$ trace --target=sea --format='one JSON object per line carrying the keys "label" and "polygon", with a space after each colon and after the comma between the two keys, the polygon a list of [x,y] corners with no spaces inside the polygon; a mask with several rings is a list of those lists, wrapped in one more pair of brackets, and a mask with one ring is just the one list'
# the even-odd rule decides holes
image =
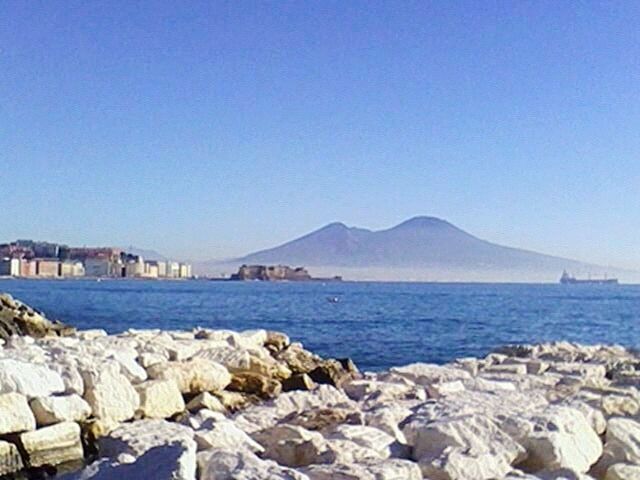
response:
{"label": "sea", "polygon": [[482,284],[321,282],[296,283],[124,280],[38,280],[0,279],[0,292],[6,292],[40,310],[52,319],[57,319],[82,329],[100,328],[114,334],[129,329],[190,329],[196,327],[241,330],[261,328],[284,332],[307,348],[323,356],[353,359],[361,370],[380,370],[416,362],[446,363],[460,357],[482,356],[505,344],[542,342],[563,340],[586,343],[618,343],[630,347],[640,347],[640,285]]}

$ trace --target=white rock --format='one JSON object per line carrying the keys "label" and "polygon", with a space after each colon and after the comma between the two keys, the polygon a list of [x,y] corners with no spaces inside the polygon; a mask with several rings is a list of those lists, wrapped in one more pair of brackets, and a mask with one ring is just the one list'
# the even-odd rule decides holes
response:
{"label": "white rock", "polygon": [[43,365],[28,363],[11,359],[0,359],[0,393],[4,393],[17,392],[30,398],[46,396],[56,393],[61,393],[65,391],[65,385],[60,375]]}
{"label": "white rock", "polygon": [[329,385],[320,385],[317,389],[310,391],[294,391],[281,394],[276,398],[255,406],[249,407],[235,416],[236,424],[246,432],[251,433],[268,428],[276,424],[280,420],[296,412],[299,413],[316,408],[330,408],[340,406],[355,409],[355,403],[348,398],[343,392]]}
{"label": "white rock", "polygon": [[24,468],[24,465],[18,449],[15,444],[0,440],[0,476],[1,476],[20,471]]}
{"label": "white rock", "polygon": [[528,425],[521,426],[521,431],[512,432],[528,452],[528,457],[523,464],[527,470],[533,471],[545,469],[551,470],[565,468],[584,473],[597,461],[603,451],[600,439],[584,416],[579,410],[567,407],[553,406],[541,413],[532,415],[527,419]]}
{"label": "white rock", "polygon": [[84,399],[90,404],[94,417],[108,421],[124,421],[133,418],[140,402],[138,394],[127,378],[112,367],[107,365],[99,371],[91,370],[82,371],[85,388]]}
{"label": "white rock", "polygon": [[465,370],[456,368],[441,366],[433,364],[415,363],[402,367],[394,367],[389,371],[397,375],[402,376],[415,383],[425,386],[435,383],[459,380],[468,380],[472,376]]}
{"label": "white rock", "polygon": [[87,402],[78,395],[74,395],[63,396],[41,397],[31,400],[30,405],[39,426],[44,426],[62,422],[66,422],[71,421],[80,422],[91,416],[91,408]]}
{"label": "white rock", "polygon": [[194,438],[197,444],[199,450],[203,450],[220,448],[225,449],[233,449],[237,448],[246,449],[255,453],[260,453],[264,452],[264,448],[236,426],[233,422],[226,419],[218,419],[214,421],[203,422],[199,428],[194,434]]}
{"label": "white rock", "polygon": [[198,453],[197,457],[199,476],[199,480],[305,480],[309,480],[309,477],[292,469],[280,466],[275,462],[258,458],[255,454],[245,450],[233,450],[215,449]]}
{"label": "white rock", "polygon": [[137,412],[144,417],[160,419],[170,417],[175,414],[185,410],[185,403],[176,383],[172,380],[153,380],[141,383],[135,386],[140,399],[140,405]]}
{"label": "white rock", "polygon": [[449,395],[459,393],[465,390],[464,384],[461,381],[458,380],[454,381],[448,381],[439,383],[435,383],[425,386],[430,398],[438,398],[445,397]]}
{"label": "white rock", "polygon": [[320,465],[313,465],[301,470],[308,476],[310,480],[420,480],[423,478],[420,470],[417,464],[405,460],[392,459],[384,461],[369,461],[358,464],[342,464]]}
{"label": "white rock", "polygon": [[264,447],[264,456],[275,461],[279,464],[290,467],[298,467],[305,466],[315,463],[325,463],[333,460],[333,455],[327,450],[327,443],[320,433],[310,431],[298,426],[281,424],[253,434],[253,438]]}
{"label": "white rock", "polygon": [[203,409],[205,409],[222,413],[226,413],[226,409],[220,400],[216,396],[212,395],[207,392],[203,392],[192,399],[189,402],[186,406],[187,410],[194,412]]}
{"label": "white rock", "polygon": [[399,443],[406,444],[407,442],[406,437],[398,425],[413,414],[412,410],[403,406],[396,401],[395,403],[365,412],[365,424],[374,427],[394,437]]}
{"label": "white rock", "polygon": [[332,439],[341,439],[351,441],[362,447],[376,451],[382,458],[388,458],[391,454],[391,447],[396,441],[394,437],[376,428],[370,426],[352,425],[344,424],[339,425],[327,432],[327,438]]}
{"label": "white rock", "polygon": [[[193,431],[187,427],[162,420],[142,420],[127,424],[123,424],[108,435],[99,439],[98,443],[100,454],[114,460],[125,454],[135,459],[143,456],[152,451],[162,451],[169,448],[168,453],[175,455],[170,463],[176,476],[170,478],[194,480],[196,465],[196,445],[193,439]],[[172,450],[170,445],[175,445]]]}
{"label": "white rock", "polygon": [[120,455],[119,460],[101,459],[93,463],[81,471],[60,477],[60,480],[140,480],[144,479],[155,480],[195,480],[195,449],[193,444],[182,440],[168,440],[167,443],[152,448],[137,457],[127,454]]}
{"label": "white rock", "polygon": [[36,421],[30,408],[25,396],[18,393],[6,393],[0,395],[0,434],[5,434],[33,430],[36,428]]}
{"label": "white rock", "polygon": [[419,461],[422,472],[427,478],[457,480],[486,480],[505,476],[511,469],[511,464],[524,458],[524,449],[487,417],[475,414],[434,421],[418,416],[412,418],[403,430],[413,448],[413,458]]}
{"label": "white rock", "polygon": [[635,465],[629,464],[619,463],[609,467],[606,473],[604,480],[640,480],[640,465]]}
{"label": "white rock", "polygon": [[31,467],[39,467],[47,465],[53,466],[68,462],[82,459],[84,454],[80,436],[80,428],[78,424],[73,422],[63,422],[55,425],[44,427],[35,431],[24,433],[20,435],[20,442],[28,458],[28,465]]}
{"label": "white rock", "polygon": [[231,381],[231,376],[225,367],[219,364],[201,359],[192,359],[194,360],[179,362],[168,362],[160,364],[155,364],[148,368],[148,373],[151,379],[159,379],[174,380],[182,393],[200,393],[206,391],[219,391],[224,389]]}
{"label": "white rock", "polygon": [[607,458],[611,459],[611,463],[625,463],[640,464],[640,423],[630,419],[622,418],[611,418],[608,423],[605,440],[604,453]]}

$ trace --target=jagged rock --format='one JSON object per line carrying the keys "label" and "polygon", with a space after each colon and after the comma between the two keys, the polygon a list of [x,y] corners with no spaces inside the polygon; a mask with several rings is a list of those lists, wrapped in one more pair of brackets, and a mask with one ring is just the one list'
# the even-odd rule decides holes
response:
{"label": "jagged rock", "polygon": [[357,370],[351,361],[347,359],[342,361],[336,360],[326,360],[321,363],[315,368],[309,372],[309,377],[315,382],[321,384],[327,384],[339,387],[346,382],[356,378]]}
{"label": "jagged rock", "polygon": [[531,415],[528,419],[519,419],[515,422],[527,422],[518,427],[518,431],[512,432],[528,452],[527,459],[520,466],[523,470],[533,472],[545,469],[549,470],[566,468],[582,473],[587,472],[591,466],[596,462],[602,453],[602,445],[599,438],[582,413],[578,410],[567,407],[554,406],[538,414]]}
{"label": "jagged rock", "polygon": [[318,356],[302,348],[302,345],[298,343],[292,343],[289,347],[280,352],[276,355],[276,359],[285,363],[294,374],[299,374],[308,373],[317,367],[321,363],[322,359]]}
{"label": "jagged rock", "polygon": [[41,397],[31,400],[30,405],[39,426],[45,426],[57,423],[71,421],[80,422],[91,416],[91,408],[87,402],[78,395],[63,396]]}
{"label": "jagged rock", "polygon": [[362,412],[352,408],[335,407],[333,408],[320,408],[312,409],[301,412],[295,412],[283,418],[280,423],[282,423],[299,426],[309,430],[324,430],[342,424],[351,424],[360,425],[364,424]]}
{"label": "jagged rock", "polygon": [[207,392],[202,392],[204,393],[199,394],[188,402],[185,408],[191,412],[196,412],[202,409],[206,409],[217,412],[226,413],[226,408],[217,396],[212,395]]}
{"label": "jagged rock", "polygon": [[333,387],[326,385],[320,385],[317,389],[308,392],[296,391],[284,393],[276,398],[258,405],[253,405],[236,415],[235,420],[243,430],[250,433],[270,427],[276,424],[283,418],[295,412],[301,412],[320,407],[330,408],[338,406],[345,407],[354,407],[353,403],[344,393]]}
{"label": "jagged rock", "polygon": [[225,419],[205,420],[194,433],[194,438],[197,444],[198,450],[217,449],[215,448],[232,449],[237,448],[246,449],[255,453],[260,453],[264,452],[264,448],[236,426],[232,421]]}
{"label": "jagged rock", "polygon": [[292,469],[280,466],[276,462],[261,459],[251,452],[244,450],[215,449],[198,453],[197,457],[199,476],[199,480],[256,480],[260,479],[271,480],[310,480],[307,476]]}
{"label": "jagged rock", "polygon": [[252,434],[253,438],[264,447],[264,456],[275,461],[279,464],[290,467],[297,467],[306,466],[315,463],[324,463],[332,461],[334,457],[327,447],[327,442],[320,433],[310,431],[298,426],[283,424]]}
{"label": "jagged rock", "polygon": [[193,359],[203,359],[208,361],[215,362],[225,367],[229,372],[234,373],[248,372],[270,376],[276,368],[274,359],[264,357],[262,358],[258,356],[256,351],[252,350],[235,348],[225,345],[207,349],[201,350],[193,356]]}
{"label": "jagged rock", "polygon": [[30,398],[47,396],[57,393],[61,393],[65,391],[65,385],[60,375],[43,365],[34,364],[11,359],[5,358],[0,360],[0,393],[16,392],[24,395]]}
{"label": "jagged rock", "polygon": [[281,351],[288,347],[291,343],[289,338],[285,333],[271,331],[267,331],[267,337],[264,346],[269,349],[272,353],[276,353]]}
{"label": "jagged rock", "polygon": [[94,417],[108,421],[124,421],[133,418],[140,403],[139,395],[126,377],[110,366],[97,370],[86,370],[82,372],[85,388],[84,399],[90,404]]}
{"label": "jagged rock", "polygon": [[36,421],[25,397],[18,393],[7,393],[5,394],[0,394],[0,434],[5,434],[33,430],[36,428]]}
{"label": "jagged rock", "polygon": [[0,440],[0,476],[9,474],[20,471],[25,467],[17,447],[12,443]]}
{"label": "jagged rock", "polygon": [[53,322],[47,319],[40,313],[19,301],[14,299],[8,294],[0,294],[0,339],[5,340],[9,339],[13,335],[26,335],[38,338],[48,336],[69,335],[74,333],[76,329],[58,322]]}
{"label": "jagged rock", "polygon": [[328,439],[336,439],[347,440],[353,442],[361,447],[375,451],[381,458],[389,458],[392,454],[392,447],[396,442],[394,437],[376,428],[370,426],[342,424],[335,426],[325,433]]}
{"label": "jagged rock", "polygon": [[425,386],[430,398],[438,398],[445,397],[449,395],[454,394],[461,392],[465,390],[464,384],[458,380],[454,381],[450,381],[430,384],[430,385]]}
{"label": "jagged rock", "polygon": [[623,418],[611,418],[608,423],[605,440],[604,451],[603,457],[609,460],[609,464],[620,463],[625,463],[640,464],[640,424],[634,420]]}
{"label": "jagged rock", "polygon": [[603,480],[640,480],[640,465],[635,465],[622,463],[618,463],[608,468],[605,476]]}
{"label": "jagged rock", "polygon": [[190,393],[195,394],[207,391],[221,391],[230,383],[231,377],[226,368],[219,364],[201,359],[194,359],[189,361],[175,362],[168,362],[160,364],[155,364],[148,368],[148,373],[150,378],[155,379],[174,380],[182,393]]}
{"label": "jagged rock", "polygon": [[27,455],[27,463],[30,467],[53,466],[68,462],[82,459],[84,454],[80,436],[80,429],[79,425],[73,422],[63,422],[55,425],[44,427],[38,430],[21,434],[19,440],[21,447]]}
{"label": "jagged rock", "polygon": [[150,380],[134,386],[140,398],[140,405],[137,412],[143,417],[150,418],[161,419],[170,417],[175,414],[185,410],[185,404],[181,393],[174,380]]}
{"label": "jagged rock", "polygon": [[371,460],[356,464],[346,464],[314,465],[300,470],[308,476],[310,480],[422,480],[423,477],[419,468],[415,463],[409,461],[396,459],[381,461]]}
{"label": "jagged rock", "polygon": [[226,410],[232,412],[236,412],[245,408],[250,402],[248,398],[241,393],[237,392],[222,391],[215,393],[216,398],[218,398]]}
{"label": "jagged rock", "polygon": [[62,476],[59,480],[139,480],[143,479],[156,480],[195,480],[195,454],[193,445],[181,440],[173,441],[168,439],[167,443],[150,448],[139,456],[135,457],[125,454],[121,456],[119,460],[101,459],[93,463],[81,471],[71,474]]}
{"label": "jagged rock", "polygon": [[272,398],[278,395],[282,390],[282,384],[278,381],[261,374],[250,372],[243,372],[239,373],[235,373],[232,375],[230,384],[227,386],[228,390],[249,394],[259,395],[262,398]]}
{"label": "jagged rock", "polygon": [[511,465],[524,457],[524,449],[492,421],[481,415],[464,415],[433,421],[418,414],[409,421],[403,430],[409,443],[413,448],[412,457],[419,462],[423,474],[426,478],[453,480],[487,480],[504,476],[511,470]]}
{"label": "jagged rock", "polygon": [[114,460],[126,455],[135,459],[143,456],[150,451],[164,452],[173,459],[169,462],[173,476],[164,478],[191,480],[195,478],[196,462],[195,456],[196,450],[196,444],[193,438],[193,431],[187,427],[162,420],[141,420],[128,424],[124,424],[98,440],[100,454]]}
{"label": "jagged rock", "polygon": [[314,382],[308,374],[295,374],[282,381],[282,390],[286,392],[290,391],[299,390],[305,391],[312,390],[318,385]]}
{"label": "jagged rock", "polygon": [[416,363],[401,367],[397,367],[391,368],[390,372],[408,379],[412,382],[424,386],[436,383],[459,380],[468,380],[472,378],[468,372],[462,369],[422,363]]}

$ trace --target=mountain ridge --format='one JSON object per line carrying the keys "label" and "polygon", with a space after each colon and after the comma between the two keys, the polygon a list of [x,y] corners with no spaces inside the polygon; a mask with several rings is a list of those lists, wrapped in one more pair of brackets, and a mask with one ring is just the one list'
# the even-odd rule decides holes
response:
{"label": "mountain ridge", "polygon": [[519,248],[501,245],[479,238],[444,219],[422,215],[410,218],[386,229],[374,230],[346,225],[341,222],[333,222],[285,243],[222,262],[205,262],[212,266],[224,266],[233,269],[233,265],[250,264],[282,264],[306,266],[310,271],[362,280],[384,280],[477,281],[556,281],[564,269],[580,275],[590,273],[596,275],[630,273],[624,270],[609,268]]}

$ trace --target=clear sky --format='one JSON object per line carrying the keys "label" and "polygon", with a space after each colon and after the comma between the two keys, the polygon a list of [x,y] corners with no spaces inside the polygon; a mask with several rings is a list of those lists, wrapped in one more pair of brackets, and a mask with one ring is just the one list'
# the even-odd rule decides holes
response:
{"label": "clear sky", "polygon": [[372,228],[386,227],[418,214],[440,216],[484,239],[605,264],[640,268],[640,2],[474,1],[228,1],[1,1],[0,9],[0,241],[26,237],[86,245],[137,245],[182,258],[220,258],[274,245],[333,221]]}

